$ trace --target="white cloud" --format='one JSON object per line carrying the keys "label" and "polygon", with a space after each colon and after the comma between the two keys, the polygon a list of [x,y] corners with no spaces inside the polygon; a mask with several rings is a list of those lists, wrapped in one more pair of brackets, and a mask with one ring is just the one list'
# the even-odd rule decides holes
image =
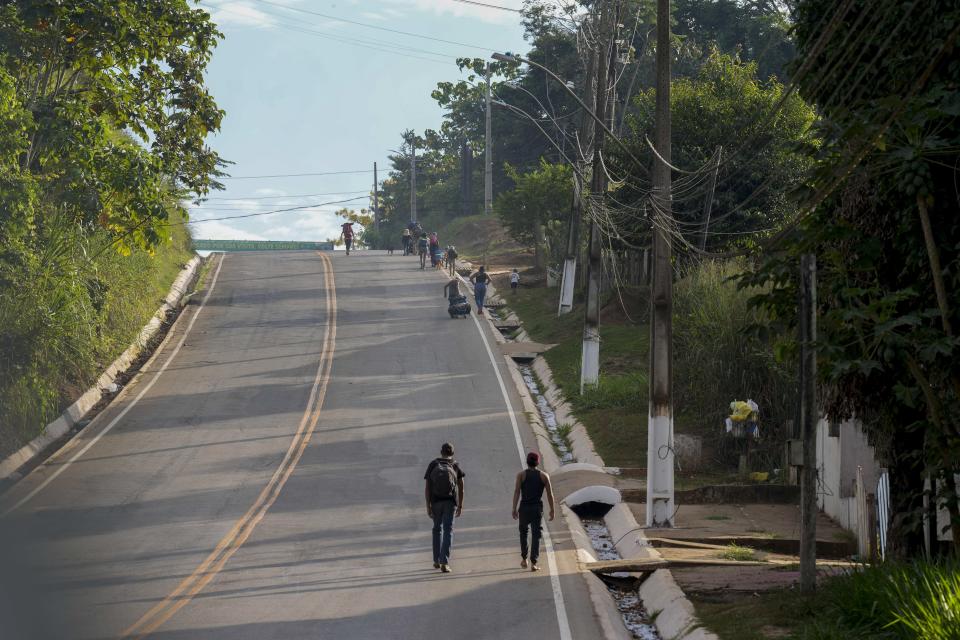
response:
{"label": "white cloud", "polygon": [[194,238],[202,239],[221,240],[266,240],[263,236],[216,221],[202,222],[190,222],[191,232]]}
{"label": "white cloud", "polygon": [[259,188],[255,190],[255,194],[269,196],[275,195],[279,196],[286,195],[286,191],[274,188]]}
{"label": "white cloud", "polygon": [[275,19],[265,12],[257,8],[245,0],[208,0],[208,3],[216,6],[208,8],[212,21],[220,27],[231,26],[237,26],[271,28],[275,23]]}

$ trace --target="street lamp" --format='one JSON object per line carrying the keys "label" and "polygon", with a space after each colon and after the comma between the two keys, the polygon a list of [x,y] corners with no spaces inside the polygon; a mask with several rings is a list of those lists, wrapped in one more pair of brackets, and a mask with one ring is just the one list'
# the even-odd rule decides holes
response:
{"label": "street lamp", "polygon": [[574,83],[570,81],[565,81],[552,71],[546,67],[529,59],[513,54],[503,54],[494,52],[492,56],[493,60],[518,64],[523,63],[536,67],[542,70],[558,82],[576,101],[604,131],[638,167],[643,167],[639,160],[635,157],[629,149],[613,132],[602,119],[595,114],[574,91]]}

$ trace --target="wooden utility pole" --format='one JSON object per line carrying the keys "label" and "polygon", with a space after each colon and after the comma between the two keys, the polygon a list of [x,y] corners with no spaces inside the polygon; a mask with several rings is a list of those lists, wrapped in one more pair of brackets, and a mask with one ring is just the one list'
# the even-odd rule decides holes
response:
{"label": "wooden utility pole", "polygon": [[[592,152],[594,137],[595,123],[592,116],[585,111],[580,130],[579,147],[576,151],[576,165],[573,178],[574,185],[564,262],[562,274],[558,307],[558,316],[572,311],[576,278],[578,256],[580,249],[580,228],[584,210],[584,196],[585,186],[583,177],[587,169],[586,157]],[[588,58],[585,84],[582,90],[583,101],[591,112],[595,110],[595,76],[598,54],[591,50]]]}
{"label": "wooden utility pole", "polygon": [[374,230],[379,232],[380,220],[379,202],[378,193],[377,163],[374,161],[374,183],[373,187],[374,195],[374,200],[373,204],[374,212]]}
{"label": "wooden utility pole", "polygon": [[649,402],[646,526],[672,527],[674,514],[674,471],[672,383],[672,248],[669,227],[672,217],[671,130],[670,98],[671,66],[670,0],[657,0],[656,86],[655,125],[654,145],[660,158],[654,158],[652,198],[656,201],[653,216],[662,216],[660,223],[653,226],[651,293]]}
{"label": "wooden utility pole", "polygon": [[812,593],[816,587],[816,532],[817,502],[816,431],[819,415],[816,398],[816,342],[817,338],[816,257],[812,254],[805,254],[801,256],[800,274],[801,296],[800,318],[801,368],[801,411],[802,463],[800,483],[801,500],[800,549],[800,585],[802,593]]}
{"label": "wooden utility pole", "polygon": [[410,144],[411,148],[411,167],[410,165],[411,177],[410,214],[410,220],[415,222],[417,219],[417,205],[416,182],[416,152],[415,141],[411,140]]}
{"label": "wooden utility pole", "polygon": [[491,66],[489,62],[486,65],[486,103],[485,126],[485,162],[484,173],[485,177],[484,186],[484,213],[488,216],[492,214],[493,198],[493,187],[492,182],[493,178],[492,163],[492,136],[491,113],[491,101],[492,97],[491,84]]}
{"label": "wooden utility pole", "polygon": [[[586,277],[585,315],[582,342],[580,390],[582,394],[585,387],[596,385],[599,380],[599,364],[600,342],[599,324],[602,269],[602,256],[601,231],[595,221],[590,221]],[[600,122],[605,121],[609,96],[609,81],[614,77],[609,72],[615,58],[615,31],[613,27],[615,11],[611,7],[617,0],[605,2],[601,14],[601,45],[598,52],[595,115]],[[595,202],[602,202],[607,189],[606,172],[603,167],[604,130],[596,128],[590,198]]]}
{"label": "wooden utility pole", "polygon": [[708,182],[706,199],[704,204],[703,227],[703,232],[700,247],[701,251],[705,251],[711,215],[717,177],[719,169],[722,150],[722,146],[718,146],[716,153],[717,157],[714,171],[710,176]]}

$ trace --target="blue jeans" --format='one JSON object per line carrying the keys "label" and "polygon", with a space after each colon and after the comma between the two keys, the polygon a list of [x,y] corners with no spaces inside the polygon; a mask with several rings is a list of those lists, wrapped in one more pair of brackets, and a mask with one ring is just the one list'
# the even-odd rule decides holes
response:
{"label": "blue jeans", "polygon": [[453,500],[441,500],[432,503],[433,520],[434,524],[432,531],[433,553],[434,563],[448,564],[449,560],[453,534],[454,515],[456,506]]}
{"label": "blue jeans", "polygon": [[474,284],[474,293],[478,311],[482,311],[484,299],[486,294],[487,287],[485,283],[478,283],[480,282]]}

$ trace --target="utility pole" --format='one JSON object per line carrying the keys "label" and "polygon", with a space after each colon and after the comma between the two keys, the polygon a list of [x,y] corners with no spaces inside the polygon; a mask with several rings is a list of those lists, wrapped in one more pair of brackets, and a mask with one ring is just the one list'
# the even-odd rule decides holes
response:
{"label": "utility pole", "polygon": [[672,218],[671,131],[670,97],[671,65],[670,0],[657,0],[655,147],[661,159],[654,158],[652,198],[656,200],[653,215],[664,215],[667,220],[653,226],[651,293],[650,353],[646,527],[672,527],[674,514],[674,434],[672,393],[672,249],[668,226]]}
{"label": "utility pole", "polygon": [[486,68],[486,103],[485,126],[485,171],[484,194],[484,212],[487,216],[492,214],[493,196],[492,143],[491,110],[491,65],[487,61]]}
{"label": "utility pole", "polygon": [[373,205],[374,211],[374,230],[378,232],[380,224],[380,217],[378,195],[377,163],[374,161],[374,183],[373,187],[374,197],[374,201]]}
{"label": "utility pole", "polygon": [[[589,232],[585,310],[582,344],[580,389],[582,394],[585,387],[596,385],[599,380],[600,335],[599,330],[600,302],[602,270],[602,258],[601,231],[595,221],[591,221]],[[598,51],[595,113],[598,121],[605,122],[609,97],[609,84],[614,76],[611,72],[616,53],[614,24],[616,20],[612,5],[617,3],[608,1],[604,4],[601,14],[601,40],[604,44]],[[607,187],[606,172],[603,167],[604,132],[601,128],[596,134],[591,182],[591,198],[594,203],[601,202],[605,197]]]}
{"label": "utility pole", "polygon": [[704,206],[703,225],[703,232],[700,247],[701,251],[705,251],[711,215],[716,182],[720,164],[720,159],[722,151],[722,145],[717,147],[717,157],[714,172],[710,175],[707,187],[707,194]]}
{"label": "utility pole", "polygon": [[[568,226],[568,235],[561,282],[558,309],[558,316],[569,313],[573,307],[578,255],[580,248],[580,227],[584,209],[584,192],[585,186],[583,180],[587,165],[584,159],[591,153],[594,140],[595,123],[591,115],[585,111],[581,125],[579,140],[580,148],[576,150],[577,156],[573,180],[573,198]],[[596,111],[594,86],[598,55],[591,50],[587,63],[586,81],[583,90],[584,102],[590,111]]]}
{"label": "utility pole", "polygon": [[416,152],[415,141],[411,140],[410,144],[411,148],[411,165],[410,169],[411,173],[410,215],[410,221],[417,222],[417,205],[416,182]]}
{"label": "utility pole", "polygon": [[804,253],[801,257],[800,275],[801,295],[800,321],[801,363],[801,410],[802,464],[800,482],[801,506],[800,540],[800,582],[801,592],[806,594],[813,593],[816,587],[816,524],[817,510],[816,429],[819,416],[816,399],[816,351],[815,346],[817,338],[816,255]]}

